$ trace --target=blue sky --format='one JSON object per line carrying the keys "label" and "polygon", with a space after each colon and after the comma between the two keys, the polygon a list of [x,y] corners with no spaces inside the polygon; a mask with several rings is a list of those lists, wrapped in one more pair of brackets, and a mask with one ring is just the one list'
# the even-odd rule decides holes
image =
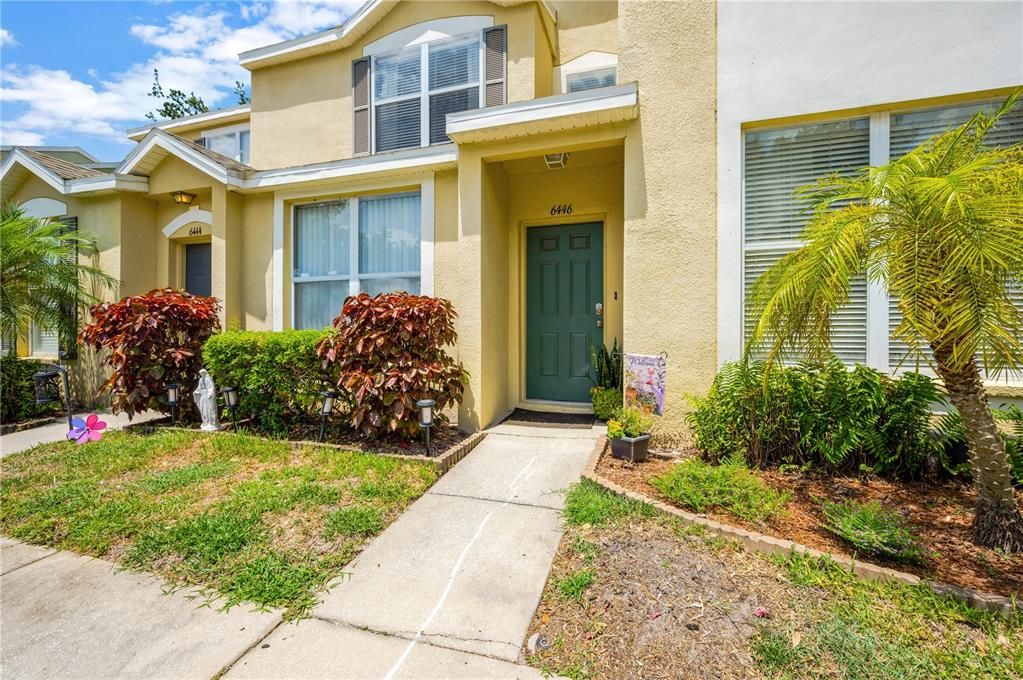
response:
{"label": "blue sky", "polygon": [[149,96],[154,68],[158,68],[165,91],[172,87],[199,94],[211,109],[238,103],[231,92],[236,80],[249,83],[249,73],[236,64],[239,52],[337,25],[359,5],[361,0],[245,0],[230,2],[143,1],[139,2],[4,0],[0,9],[0,144],[80,146],[103,160],[120,160],[133,144],[122,135],[125,129],[146,123],[145,113],[155,108],[157,101]]}

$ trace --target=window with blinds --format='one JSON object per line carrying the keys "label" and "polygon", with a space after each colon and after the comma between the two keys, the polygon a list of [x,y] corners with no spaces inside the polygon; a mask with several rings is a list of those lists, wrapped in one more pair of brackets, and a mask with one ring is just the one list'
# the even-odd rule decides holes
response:
{"label": "window with blinds", "polygon": [[567,74],[565,80],[566,88],[568,93],[610,86],[616,84],[616,75],[617,71],[616,66],[588,71]]}
{"label": "window with blinds", "polygon": [[421,201],[419,192],[413,192],[318,203],[296,206],[294,212],[293,243],[293,284],[294,328],[326,328],[339,313],[345,299],[362,291],[373,295],[384,292],[403,291],[418,294],[420,289],[421,251]]}
{"label": "window with blinds", "polygon": [[[794,195],[795,190],[833,172],[852,173],[868,165],[870,159],[869,118],[856,119],[749,132],[745,134],[743,228],[743,266],[744,290],[747,296],[758,276],[785,255],[799,248],[801,234],[808,217],[803,204]],[[833,321],[832,350],[845,363],[866,362],[867,306],[867,287],[864,279],[853,283],[848,304],[839,311]],[[756,321],[746,305],[744,311],[744,337],[748,338]]]}
{"label": "window with blinds", "polygon": [[[929,138],[966,122],[979,110],[994,112],[1000,105],[1000,101],[987,104],[971,104],[899,113],[893,113],[890,118],[890,139],[889,156],[893,159],[900,157],[922,144]],[[914,355],[910,357],[908,344],[896,338],[893,331],[903,321],[896,297],[889,298],[889,347],[888,358],[890,370],[919,370],[929,372],[926,361],[920,360]],[[1023,142],[1023,106],[1017,106],[1000,119],[998,126],[987,136],[988,145],[1005,146]],[[1023,289],[1015,288],[1011,292],[1017,306],[1023,311]],[[929,351],[924,350],[925,356],[929,356]]]}
{"label": "window with blinds", "polygon": [[481,47],[481,33],[476,32],[469,35],[406,48],[397,52],[372,57],[374,147],[376,152],[447,142],[446,114],[479,108],[481,104],[481,72],[484,53]]}

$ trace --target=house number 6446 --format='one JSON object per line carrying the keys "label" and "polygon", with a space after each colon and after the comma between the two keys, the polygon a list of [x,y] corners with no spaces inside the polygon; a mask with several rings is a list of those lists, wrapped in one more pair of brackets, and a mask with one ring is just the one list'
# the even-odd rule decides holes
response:
{"label": "house number 6446", "polygon": [[550,216],[567,215],[571,215],[573,210],[571,204],[558,204],[551,207],[550,212]]}

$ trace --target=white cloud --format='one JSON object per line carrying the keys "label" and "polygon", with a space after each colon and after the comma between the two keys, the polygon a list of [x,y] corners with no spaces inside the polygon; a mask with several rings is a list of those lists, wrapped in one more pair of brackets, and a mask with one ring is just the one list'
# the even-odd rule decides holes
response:
{"label": "white cloud", "polygon": [[[165,89],[177,88],[200,96],[210,108],[235,104],[230,93],[236,80],[247,82],[250,74],[238,64],[237,55],[241,52],[340,24],[361,3],[356,0],[280,0],[276,2],[244,3],[227,13],[222,4],[216,10],[202,4],[187,12],[172,14],[164,23],[131,25],[130,36],[155,49],[147,61],[126,66],[124,71],[107,75],[88,70],[89,83],[78,79],[66,70],[7,63],[0,72],[0,98],[24,108],[15,118],[3,120],[4,144],[40,144],[48,137],[71,134],[95,136],[112,142],[128,143],[123,134],[124,128],[141,123],[146,112],[154,109],[157,101],[149,96],[155,68]],[[0,35],[5,44],[14,37],[5,31]]]}
{"label": "white cloud", "polygon": [[13,47],[19,44],[16,40],[11,32],[6,29],[0,28],[0,46]]}

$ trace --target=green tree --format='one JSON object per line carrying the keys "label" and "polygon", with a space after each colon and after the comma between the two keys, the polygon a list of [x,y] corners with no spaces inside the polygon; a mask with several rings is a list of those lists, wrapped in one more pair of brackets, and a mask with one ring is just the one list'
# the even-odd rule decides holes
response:
{"label": "green tree", "polygon": [[1023,370],[1023,311],[1013,304],[1009,288],[1023,286],[1023,143],[1005,148],[989,148],[984,140],[1000,118],[1017,104],[1018,92],[991,116],[978,111],[967,123],[936,136],[908,154],[884,166],[867,168],[852,176],[830,176],[800,190],[814,210],[803,234],[804,245],[763,274],[749,297],[757,321],[747,354],[754,348],[765,350],[768,362],[796,353],[818,358],[828,354],[833,316],[848,301],[852,282],[864,277],[883,286],[897,303],[904,318],[893,333],[910,346],[913,355],[931,363],[960,414],[967,434],[977,492],[973,534],[976,543],[1013,552],[1023,551],[1023,518],[1012,490],[1009,457],[992,415],[982,382],[982,370],[993,376]]}
{"label": "green tree", "polygon": [[65,345],[74,343],[76,311],[99,301],[96,295],[106,288],[113,288],[118,281],[97,268],[80,262],[78,254],[91,255],[97,253],[94,239],[57,220],[29,217],[15,204],[9,203],[0,207],[0,319],[0,332],[5,337],[14,337],[28,320],[33,320],[43,328],[56,330]]}
{"label": "green tree", "polygon": [[235,86],[232,92],[237,98],[237,105],[243,105],[251,103],[251,97],[248,92],[245,85],[240,81],[236,81]]}
{"label": "green tree", "polygon": [[193,92],[188,93],[172,88],[166,94],[160,81],[158,69],[154,69],[154,82],[149,96],[156,98],[163,103],[153,112],[146,113],[146,118],[154,121],[164,119],[176,119],[191,115],[207,112],[209,109],[202,99]]}

